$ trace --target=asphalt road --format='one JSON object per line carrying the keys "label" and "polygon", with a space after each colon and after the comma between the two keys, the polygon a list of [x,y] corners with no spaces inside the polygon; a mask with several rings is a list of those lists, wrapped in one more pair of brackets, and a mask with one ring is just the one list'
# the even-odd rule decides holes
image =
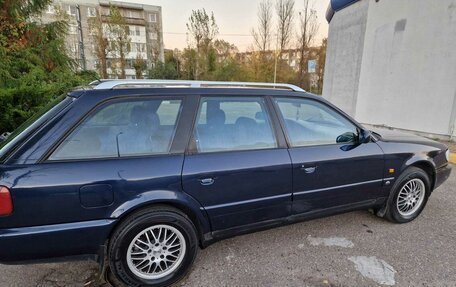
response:
{"label": "asphalt road", "polygon": [[[432,195],[426,208],[419,218],[410,223],[401,225],[389,223],[365,211],[360,211],[304,222],[224,240],[214,244],[199,253],[192,271],[178,286],[388,286],[456,286],[456,166],[450,179]],[[0,286],[98,286],[94,279],[97,271],[96,263],[88,262],[74,262],[69,263],[16,266],[8,266],[0,265]]]}

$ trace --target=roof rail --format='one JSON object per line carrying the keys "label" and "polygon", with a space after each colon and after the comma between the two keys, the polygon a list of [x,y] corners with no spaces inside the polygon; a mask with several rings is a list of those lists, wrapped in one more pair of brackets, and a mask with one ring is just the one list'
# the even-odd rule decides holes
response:
{"label": "roof rail", "polygon": [[271,83],[249,82],[235,82],[213,81],[204,81],[182,80],[151,80],[146,79],[142,80],[98,80],[88,84],[97,90],[102,89],[113,89],[117,87],[132,88],[151,87],[149,86],[160,87],[191,87],[195,88],[206,87],[224,87],[247,88],[257,88],[282,89],[300,92],[304,92],[306,91],[294,85],[281,83]]}

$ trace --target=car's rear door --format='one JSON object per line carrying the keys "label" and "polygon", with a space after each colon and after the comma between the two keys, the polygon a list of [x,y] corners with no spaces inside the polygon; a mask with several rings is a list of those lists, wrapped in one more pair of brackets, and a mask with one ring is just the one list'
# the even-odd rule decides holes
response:
{"label": "car's rear door", "polygon": [[383,184],[384,158],[382,150],[375,142],[360,144],[357,137],[359,127],[345,116],[324,102],[314,99],[299,97],[276,97],[274,102],[277,109],[290,146],[289,150],[293,165],[293,213],[297,214],[332,209],[340,209],[372,204],[378,197]]}
{"label": "car's rear door", "polygon": [[183,171],[183,190],[196,198],[207,212],[211,221],[213,230],[221,230],[284,217],[290,214],[292,183],[291,161],[284,140],[283,133],[279,132],[276,115],[270,112],[271,104],[264,96],[201,96],[194,128],[190,154],[186,156]]}

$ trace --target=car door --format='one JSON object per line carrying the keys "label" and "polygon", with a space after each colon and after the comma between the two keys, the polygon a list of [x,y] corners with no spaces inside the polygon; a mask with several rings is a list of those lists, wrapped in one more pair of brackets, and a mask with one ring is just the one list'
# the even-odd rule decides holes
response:
{"label": "car door", "polygon": [[383,182],[384,158],[383,153],[379,146],[373,141],[362,144],[358,144],[358,137],[359,127],[344,115],[323,101],[307,98],[298,98],[276,97],[274,102],[280,116],[281,123],[285,130],[290,147],[289,151],[293,166],[293,213],[297,214],[328,209],[338,209],[356,205],[372,204],[379,195]]}
{"label": "car door", "polygon": [[266,98],[259,96],[247,97],[225,96],[205,96],[201,98],[194,128],[190,154],[186,156],[182,174],[184,191],[196,198],[207,212],[211,222],[213,230],[221,230],[284,217],[290,214],[291,203],[292,179],[291,161],[284,141],[283,134],[279,133],[278,125],[269,112]]}

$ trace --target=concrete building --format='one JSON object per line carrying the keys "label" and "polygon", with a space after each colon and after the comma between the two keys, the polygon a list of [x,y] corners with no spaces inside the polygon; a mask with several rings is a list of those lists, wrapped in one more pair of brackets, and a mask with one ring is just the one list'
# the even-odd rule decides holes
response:
{"label": "concrete building", "polygon": [[[62,13],[69,21],[69,33],[66,39],[66,45],[69,55],[77,61],[80,69],[97,70],[98,62],[95,51],[95,46],[93,38],[93,33],[90,28],[90,19],[97,16],[98,11],[104,21],[108,19],[110,14],[110,7],[114,6],[118,8],[129,27],[130,46],[126,55],[126,77],[132,79],[136,77],[136,72],[133,65],[138,56],[144,60],[150,68],[157,60],[164,61],[164,54],[162,20],[161,6],[135,4],[122,1],[88,0],[55,0],[42,15],[43,22],[53,21],[62,17]],[[109,53],[107,61],[109,78],[113,78],[117,77],[113,66],[118,56],[114,53]]]}
{"label": "concrete building", "polygon": [[323,96],[363,123],[386,126],[449,138],[456,136],[456,0],[331,0],[327,15],[329,26],[328,44],[323,89]]}

